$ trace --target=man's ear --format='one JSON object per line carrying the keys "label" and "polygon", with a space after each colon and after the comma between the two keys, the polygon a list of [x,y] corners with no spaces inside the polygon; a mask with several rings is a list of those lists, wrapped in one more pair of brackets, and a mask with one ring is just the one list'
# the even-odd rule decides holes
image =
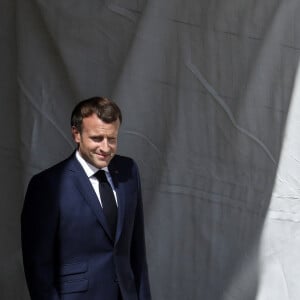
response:
{"label": "man's ear", "polygon": [[80,133],[78,129],[74,126],[71,127],[73,128],[71,128],[73,140],[75,141],[75,143],[79,144],[80,142]]}

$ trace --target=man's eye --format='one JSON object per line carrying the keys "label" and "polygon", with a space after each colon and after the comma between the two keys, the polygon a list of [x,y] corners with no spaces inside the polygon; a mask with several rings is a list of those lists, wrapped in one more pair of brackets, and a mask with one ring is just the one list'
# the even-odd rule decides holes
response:
{"label": "man's eye", "polygon": [[112,144],[116,142],[116,138],[110,138],[109,137],[108,142]]}
{"label": "man's eye", "polygon": [[103,140],[103,138],[101,137],[92,137],[91,139],[96,142],[99,142]]}

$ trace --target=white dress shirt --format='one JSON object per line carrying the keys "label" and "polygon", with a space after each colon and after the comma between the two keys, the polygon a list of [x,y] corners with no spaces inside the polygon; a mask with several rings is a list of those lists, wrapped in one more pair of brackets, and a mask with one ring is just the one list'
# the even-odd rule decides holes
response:
{"label": "white dress shirt", "polygon": [[[97,178],[94,175],[99,169],[95,167],[82,158],[82,157],[77,149],[76,153],[76,157],[78,161],[83,168],[90,181],[95,192],[99,200],[101,207],[103,207],[102,204],[100,195],[99,190],[99,182]],[[116,202],[117,207],[118,205],[117,197],[116,193],[112,180],[111,176],[107,167],[102,168],[102,170],[104,170],[108,181],[112,188]]]}

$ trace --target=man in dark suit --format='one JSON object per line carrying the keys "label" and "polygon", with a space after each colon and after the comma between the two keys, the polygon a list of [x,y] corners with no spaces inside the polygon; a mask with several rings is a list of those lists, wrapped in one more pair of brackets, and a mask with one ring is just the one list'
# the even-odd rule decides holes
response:
{"label": "man in dark suit", "polygon": [[23,262],[27,283],[32,300],[114,300],[118,299],[129,300],[151,300],[145,249],[143,212],[140,181],[137,166],[133,160],[116,154],[118,131],[122,120],[121,111],[113,101],[105,98],[97,97],[82,101],[76,105],[72,113],[71,122],[73,138],[77,145],[77,150],[67,159],[33,177],[28,186],[21,218]]}

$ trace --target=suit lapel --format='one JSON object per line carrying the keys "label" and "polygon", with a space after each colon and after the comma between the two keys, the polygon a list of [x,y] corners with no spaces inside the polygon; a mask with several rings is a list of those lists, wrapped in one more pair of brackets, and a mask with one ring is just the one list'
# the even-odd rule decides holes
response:
{"label": "suit lapel", "polygon": [[125,196],[126,194],[124,190],[123,191],[123,186],[120,182],[120,175],[118,167],[114,164],[114,160],[112,160],[108,168],[111,176],[117,196],[118,206],[118,218],[116,234],[115,239],[115,244],[119,240],[123,227],[125,212],[125,208],[126,200]]}
{"label": "suit lapel", "polygon": [[111,234],[105,217],[98,198],[91,184],[89,179],[80,164],[76,158],[74,154],[70,161],[70,166],[69,170],[73,172],[75,183],[76,186],[83,198],[91,208],[96,217],[101,225],[104,229],[110,239],[113,241],[112,235]]}

